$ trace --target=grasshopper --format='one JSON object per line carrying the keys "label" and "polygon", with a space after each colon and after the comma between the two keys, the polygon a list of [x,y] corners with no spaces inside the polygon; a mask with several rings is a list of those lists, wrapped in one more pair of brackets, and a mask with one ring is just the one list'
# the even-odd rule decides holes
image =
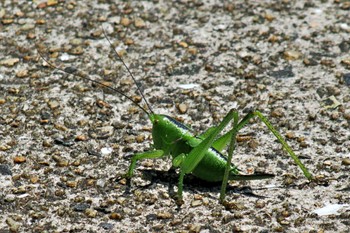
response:
{"label": "grasshopper", "polygon": [[[59,68],[51,63],[38,51],[42,59],[53,68],[57,69],[69,74],[75,75],[109,89],[125,97],[142,110],[148,117],[152,124],[153,150],[148,151],[136,154],[132,157],[128,171],[125,175],[126,179],[131,179],[133,175],[136,164],[139,160],[160,158],[164,156],[172,155],[172,164],[175,168],[179,168],[179,175],[177,197],[180,202],[182,201],[183,191],[183,181],[186,174],[191,174],[205,181],[212,182],[222,182],[220,194],[220,202],[224,204],[227,184],[229,180],[254,180],[271,178],[275,175],[265,173],[259,174],[245,175],[241,174],[239,169],[231,163],[232,158],[236,143],[236,138],[237,134],[252,118],[257,117],[261,120],[274,135],[294,161],[299,166],[306,178],[313,180],[312,175],[295,154],[291,148],[276,129],[272,125],[262,113],[258,111],[251,111],[240,120],[238,112],[233,109],[229,111],[218,126],[211,127],[207,131],[200,135],[196,135],[191,129],[173,118],[169,116],[154,113],[137,82],[134,76],[108,37],[104,29],[102,27],[104,35],[114,52],[125,68],[135,84],[138,91],[146,104],[145,108],[136,102],[130,97],[117,89],[90,78],[89,76],[82,74],[75,69],[65,69]],[[232,128],[226,134],[219,135],[230,122],[232,122]],[[228,145],[228,157],[224,156],[222,152]]]}

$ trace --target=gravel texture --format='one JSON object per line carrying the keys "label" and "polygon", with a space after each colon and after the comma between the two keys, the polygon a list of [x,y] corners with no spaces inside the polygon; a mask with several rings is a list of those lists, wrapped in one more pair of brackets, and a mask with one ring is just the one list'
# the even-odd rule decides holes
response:
{"label": "gravel texture", "polygon": [[[349,182],[350,160],[350,34],[349,1],[249,1],[236,1],[224,4],[219,1],[137,1],[130,3],[123,1],[67,1],[59,0],[37,1],[8,1],[0,1],[0,232],[316,232],[350,232],[350,186]],[[200,132],[218,123],[231,108],[237,108],[242,116],[251,109],[258,109],[271,120],[315,177],[315,181],[309,182],[274,137],[259,120],[254,120],[240,132],[233,162],[244,172],[262,171],[275,174],[275,179],[244,182],[230,182],[226,207],[218,203],[220,186],[199,181],[190,175],[185,179],[184,204],[178,207],[174,198],[177,182],[177,171],[171,170],[171,159],[146,160],[139,162],[131,183],[119,178],[127,171],[132,154],[150,149],[152,144],[150,132],[152,126],[144,113],[124,97],[85,80],[51,68],[39,56],[38,52],[61,68],[79,69],[104,84],[116,87],[136,101],[142,100],[125,68],[115,56],[102,32],[102,26],[138,81],[154,112],[171,115]],[[314,211],[330,204],[338,208],[336,212],[321,215]]]}

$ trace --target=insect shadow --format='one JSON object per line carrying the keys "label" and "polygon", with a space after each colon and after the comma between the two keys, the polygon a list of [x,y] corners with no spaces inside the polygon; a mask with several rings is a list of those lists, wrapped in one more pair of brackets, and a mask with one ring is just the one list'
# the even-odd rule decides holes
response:
{"label": "insect shadow", "polygon": [[[178,174],[175,168],[171,167],[168,171],[155,170],[143,169],[138,169],[142,174],[142,178],[148,181],[146,185],[138,186],[136,187],[140,190],[147,190],[156,183],[168,185],[168,192],[171,197],[176,201],[176,192],[173,188],[177,185],[178,179]],[[211,182],[203,180],[198,178],[190,174],[184,178],[185,190],[191,190],[195,193],[206,193],[207,191],[220,192],[221,182]],[[252,191],[261,189],[253,189],[249,186],[235,186],[229,185],[227,188],[227,192],[230,192],[243,195],[248,197],[261,198],[266,198],[266,196],[256,194]],[[132,180],[128,179],[126,185],[125,194],[129,195],[131,191],[131,181]]]}

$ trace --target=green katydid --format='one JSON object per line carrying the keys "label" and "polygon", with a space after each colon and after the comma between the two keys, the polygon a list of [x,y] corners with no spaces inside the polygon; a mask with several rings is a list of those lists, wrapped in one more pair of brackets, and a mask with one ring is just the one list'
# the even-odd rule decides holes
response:
{"label": "green katydid", "polygon": [[[179,168],[179,177],[177,195],[179,200],[182,200],[183,190],[183,180],[185,175],[190,173],[203,180],[211,182],[218,182],[222,181],[220,196],[220,202],[224,204],[228,180],[253,180],[271,178],[275,176],[271,174],[262,174],[244,175],[240,174],[239,169],[231,163],[236,140],[237,133],[241,129],[255,116],[259,118],[275,136],[302,171],[307,178],[311,180],[312,176],[280,134],[264,116],[258,111],[251,111],[240,120],[236,110],[230,110],[218,126],[209,128],[206,132],[198,136],[188,127],[169,116],[154,113],[139,86],[134,76],[124,61],[111,42],[103,28],[103,32],[111,47],[133,80],[142,98],[146,103],[147,109],[136,102],[129,96],[115,88],[111,87],[82,74],[75,69],[61,69],[52,64],[39,53],[42,59],[46,61],[50,66],[66,73],[75,75],[114,91],[123,96],[132,102],[147,114],[153,126],[152,130],[153,144],[153,150],[135,154],[132,158],[128,171],[125,176],[129,179],[132,178],[137,161],[144,159],[153,159],[171,155],[173,166]],[[232,123],[232,129],[220,136],[220,134],[231,121]],[[229,145],[227,158],[221,153]]]}

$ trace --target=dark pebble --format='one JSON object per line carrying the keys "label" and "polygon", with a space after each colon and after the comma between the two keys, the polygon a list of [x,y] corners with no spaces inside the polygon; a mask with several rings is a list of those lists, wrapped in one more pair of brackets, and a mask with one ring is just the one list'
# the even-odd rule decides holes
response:
{"label": "dark pebble", "polygon": [[195,65],[190,65],[188,66],[180,67],[173,70],[174,71],[170,74],[173,75],[185,75],[192,76],[198,74],[201,69],[201,66]]}
{"label": "dark pebble", "polygon": [[73,67],[68,67],[63,70],[66,72],[72,74],[76,72],[77,70],[77,68]]}
{"label": "dark pebble", "polygon": [[344,73],[343,79],[344,77],[345,84],[348,86],[350,86],[350,73],[346,73],[345,75]]}
{"label": "dark pebble", "polygon": [[42,113],[41,111],[41,118],[42,120],[46,120],[50,118],[50,114],[47,112],[43,111]]}
{"label": "dark pebble", "polygon": [[303,61],[306,66],[314,66],[318,65],[318,63],[315,59],[309,58],[311,59],[305,58],[307,59],[303,59],[305,60]]}
{"label": "dark pebble", "polygon": [[295,76],[295,75],[292,70],[292,67],[290,66],[288,67],[286,67],[282,70],[281,70],[270,72],[269,76],[270,74],[272,77],[279,78],[291,78]]}
{"label": "dark pebble", "polygon": [[72,141],[68,141],[61,138],[55,138],[54,140],[55,144],[60,145],[66,146],[69,147],[73,145],[75,143]]}
{"label": "dark pebble", "polygon": [[10,169],[8,165],[0,164],[0,174],[3,175],[12,175],[12,171]]}
{"label": "dark pebble", "polygon": [[108,223],[104,222],[106,223],[102,223],[98,225],[105,230],[110,230],[114,228],[114,224]]}
{"label": "dark pebble", "polygon": [[90,207],[90,205],[85,203],[80,203],[78,204],[77,204],[73,206],[73,210],[77,212],[82,212],[86,210],[86,209]]}
{"label": "dark pebble", "polygon": [[339,47],[342,53],[346,53],[349,52],[350,48],[350,43],[347,41],[342,41],[339,45]]}

